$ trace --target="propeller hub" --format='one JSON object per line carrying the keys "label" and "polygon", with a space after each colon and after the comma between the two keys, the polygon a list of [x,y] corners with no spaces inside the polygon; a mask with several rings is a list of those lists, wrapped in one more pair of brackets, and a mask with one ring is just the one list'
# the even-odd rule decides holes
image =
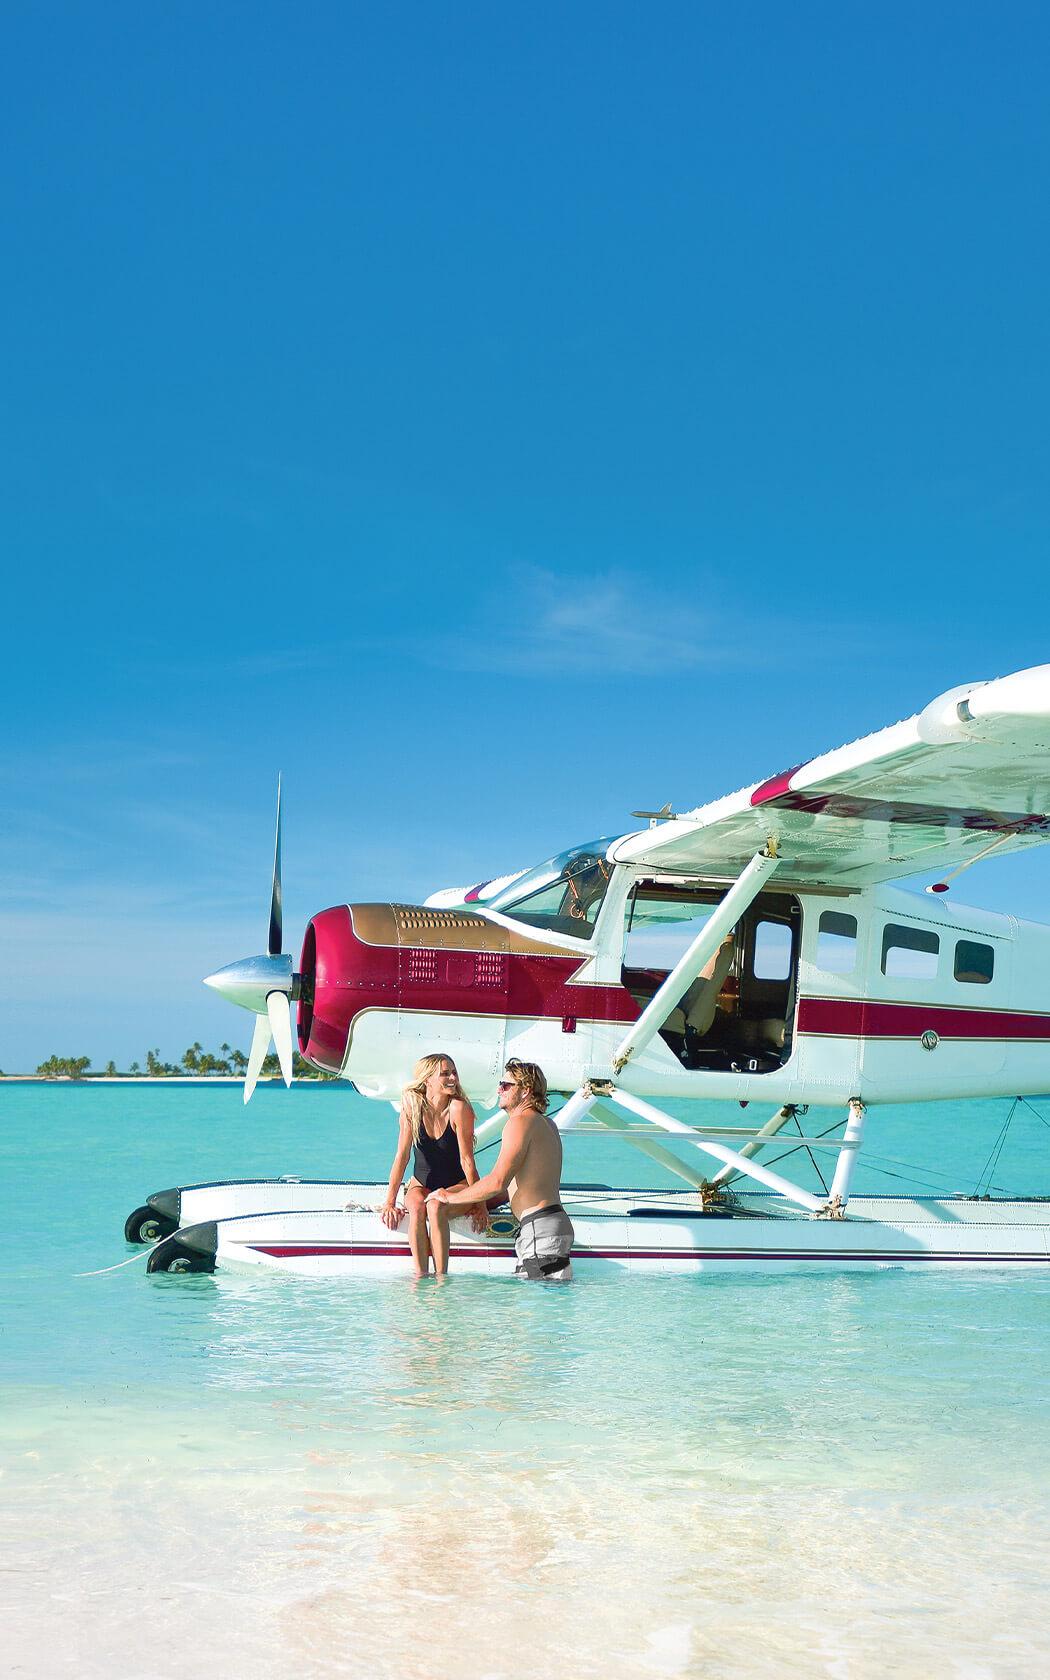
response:
{"label": "propeller hub", "polygon": [[279,992],[291,1000],[298,996],[299,976],[294,974],[291,954],[261,955],[241,960],[225,967],[205,978],[204,983],[216,991],[227,1000],[258,1015],[267,1015],[267,998],[270,993]]}

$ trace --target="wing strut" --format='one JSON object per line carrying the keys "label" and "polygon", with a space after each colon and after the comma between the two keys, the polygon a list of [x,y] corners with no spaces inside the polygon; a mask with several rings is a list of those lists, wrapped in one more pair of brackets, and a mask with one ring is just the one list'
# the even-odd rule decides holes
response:
{"label": "wing strut", "polygon": [[667,976],[621,1042],[613,1058],[613,1070],[618,1075],[634,1053],[645,1047],[661,1028],[706,964],[715,954],[724,937],[735,925],[757,895],[780,861],[774,843],[770,840],[764,849],[753,857],[672,971]]}

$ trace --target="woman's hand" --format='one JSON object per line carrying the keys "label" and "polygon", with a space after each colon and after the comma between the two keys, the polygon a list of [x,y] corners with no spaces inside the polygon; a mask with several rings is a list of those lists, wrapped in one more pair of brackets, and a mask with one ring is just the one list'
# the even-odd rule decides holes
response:
{"label": "woman's hand", "polygon": [[404,1216],[405,1209],[399,1206],[392,1200],[388,1199],[379,1209],[379,1215],[382,1222],[388,1229],[396,1230]]}
{"label": "woman's hand", "polygon": [[489,1220],[488,1210],[484,1203],[473,1205],[469,1210],[472,1229],[477,1235],[485,1232],[488,1226]]}

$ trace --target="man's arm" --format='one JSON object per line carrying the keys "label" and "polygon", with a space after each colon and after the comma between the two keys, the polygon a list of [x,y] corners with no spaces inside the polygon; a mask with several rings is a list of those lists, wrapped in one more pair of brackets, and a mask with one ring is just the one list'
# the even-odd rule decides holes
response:
{"label": "man's arm", "polygon": [[[475,1116],[473,1108],[468,1099],[462,1102],[455,1100],[452,1106],[453,1123],[455,1127],[464,1179],[468,1185],[475,1185],[479,1176],[474,1154]],[[470,1205],[467,1209],[475,1232],[479,1234],[486,1229],[488,1222],[488,1211],[483,1200]]]}
{"label": "man's arm", "polygon": [[427,1198],[452,1206],[475,1204],[494,1195],[503,1196],[510,1181],[515,1177],[523,1162],[527,1149],[527,1133],[524,1119],[512,1118],[507,1121],[502,1137],[500,1152],[494,1167],[487,1175],[456,1191],[440,1189]]}
{"label": "man's arm", "polygon": [[473,1108],[469,1101],[462,1103],[455,1099],[453,1109],[453,1116],[463,1176],[469,1186],[475,1184],[479,1178],[474,1154],[475,1116]]}

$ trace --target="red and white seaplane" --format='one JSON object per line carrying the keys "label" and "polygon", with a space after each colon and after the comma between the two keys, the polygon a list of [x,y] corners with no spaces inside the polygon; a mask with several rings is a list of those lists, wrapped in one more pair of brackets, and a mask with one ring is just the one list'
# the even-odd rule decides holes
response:
{"label": "red and white seaplane", "polygon": [[[948,902],[948,882],[979,859],[1045,843],[1050,836],[1050,664],[945,692],[913,717],[688,813],[646,813],[648,827],[576,848],[533,869],[413,904],[341,904],[310,919],[297,970],[281,945],[280,806],[267,954],[224,968],[206,983],[258,1016],[245,1089],[247,1102],[273,1035],[286,1083],[292,1079],[291,1004],[296,1004],[300,1053],[372,1098],[394,1102],[420,1054],[447,1049],[475,1103],[490,1106],[507,1057],[537,1061],[567,1100],[556,1117],[560,1128],[612,1133],[669,1167],[685,1186],[666,1194],[566,1187],[577,1238],[573,1266],[690,1270],[729,1265],[881,1265],[917,1262],[1050,1263],[1050,1200],[849,1196],[870,1113],[881,1103],[1038,1094],[1050,1088],[1050,928]],[[161,1239],[149,1257],[153,1271],[255,1265],[305,1272],[408,1272],[407,1236],[379,1222],[382,1184],[283,1180],[203,1184],[152,1195],[125,1227],[131,1240]],[[515,1222],[507,1212],[480,1234],[453,1222],[453,1268],[510,1273]],[[762,1151],[788,1127],[794,1147],[828,1163],[821,1194],[762,1164]],[[725,1099],[732,1124],[694,1126],[662,1105],[681,1099]],[[924,893],[902,891],[893,882],[937,869],[946,877]],[[820,1127],[799,1120],[818,1105],[841,1111],[833,1138]],[[743,1126],[737,1104],[765,1103],[768,1119]],[[499,1114],[478,1129],[478,1145],[498,1134]]]}

